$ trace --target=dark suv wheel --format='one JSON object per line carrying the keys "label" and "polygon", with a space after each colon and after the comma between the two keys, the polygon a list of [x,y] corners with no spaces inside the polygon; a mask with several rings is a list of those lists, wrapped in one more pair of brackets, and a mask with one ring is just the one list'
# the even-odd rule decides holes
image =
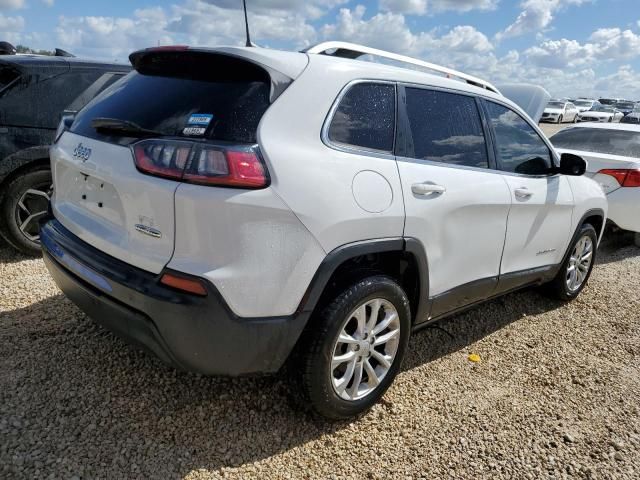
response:
{"label": "dark suv wheel", "polygon": [[8,183],[0,205],[0,232],[9,244],[23,253],[35,256],[40,254],[39,231],[39,220],[47,214],[52,187],[51,173],[49,169],[34,169],[18,176]]}
{"label": "dark suv wheel", "polygon": [[371,276],[354,284],[336,296],[312,321],[313,328],[303,338],[299,351],[297,372],[300,377],[303,396],[314,411],[322,416],[334,419],[346,419],[365,412],[381,398],[399,371],[410,335],[411,325],[409,301],[403,289],[391,278],[384,276]]}

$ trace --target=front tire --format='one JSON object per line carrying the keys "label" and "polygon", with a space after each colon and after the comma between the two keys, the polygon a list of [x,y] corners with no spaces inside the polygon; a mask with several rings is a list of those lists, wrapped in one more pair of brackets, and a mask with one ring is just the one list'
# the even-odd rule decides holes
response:
{"label": "front tire", "polygon": [[50,169],[34,169],[21,174],[13,179],[8,183],[0,204],[0,232],[7,242],[16,249],[25,254],[33,256],[37,256],[41,254],[39,239],[39,228],[38,221],[47,214],[52,182]]}
{"label": "front tire", "polygon": [[558,118],[558,122],[556,123],[561,124],[563,121],[563,117],[561,114]]}
{"label": "front tire", "polygon": [[567,301],[575,299],[582,291],[585,287],[591,275],[596,260],[598,236],[595,229],[591,224],[586,224],[581,227],[576,239],[570,247],[569,254],[563,264],[559,272],[555,278],[548,286],[549,293],[560,300]]}
{"label": "front tire", "polygon": [[340,293],[311,320],[312,324],[301,340],[296,359],[302,397],[314,412],[329,419],[346,419],[359,415],[371,408],[383,395],[393,381],[400,369],[410,336],[411,322],[409,301],[403,289],[391,278],[379,274],[359,281]]}

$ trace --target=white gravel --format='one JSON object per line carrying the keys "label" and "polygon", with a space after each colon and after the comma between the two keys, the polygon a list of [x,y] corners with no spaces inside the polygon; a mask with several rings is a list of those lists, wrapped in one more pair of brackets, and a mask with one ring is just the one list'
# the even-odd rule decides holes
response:
{"label": "white gravel", "polygon": [[[58,292],[40,260],[25,260],[0,245],[0,478],[161,478],[261,478],[380,478],[462,479],[467,478],[639,478],[640,467],[640,249],[629,245],[628,238],[610,237],[588,287],[578,300],[568,305],[550,301],[535,291],[516,293],[414,335],[404,369],[381,403],[358,421],[333,424],[311,418],[289,407],[285,378],[215,379],[180,373],[131,348],[94,324]],[[479,364],[467,360],[470,353],[481,355]]]}

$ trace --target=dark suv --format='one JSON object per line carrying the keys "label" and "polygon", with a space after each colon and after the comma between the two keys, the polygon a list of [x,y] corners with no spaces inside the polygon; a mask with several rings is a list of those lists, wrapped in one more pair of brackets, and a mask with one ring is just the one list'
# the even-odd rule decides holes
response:
{"label": "dark suv", "polygon": [[78,59],[60,50],[56,50],[56,56],[21,55],[12,54],[12,50],[0,49],[0,233],[8,243],[25,254],[40,255],[38,221],[46,212],[52,183],[49,160],[49,146],[54,140],[56,129],[63,115],[77,112],[99,93],[130,71],[129,65],[103,63]]}

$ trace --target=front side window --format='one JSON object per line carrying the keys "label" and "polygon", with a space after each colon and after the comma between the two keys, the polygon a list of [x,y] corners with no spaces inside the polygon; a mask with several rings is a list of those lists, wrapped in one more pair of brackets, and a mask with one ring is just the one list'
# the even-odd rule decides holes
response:
{"label": "front side window", "polygon": [[414,88],[406,88],[407,113],[412,139],[407,156],[414,158],[462,166],[489,168],[487,147],[480,116],[475,99],[469,96],[439,91]]}
{"label": "front side window", "polygon": [[630,157],[640,158],[640,132],[620,130],[589,128],[571,128],[558,133],[550,139],[554,146],[558,148],[573,150]]}
{"label": "front side window", "polygon": [[506,107],[492,102],[486,101],[487,112],[495,133],[497,156],[501,169],[508,172],[531,175],[540,175],[547,174],[553,165],[551,154],[547,145],[533,128],[520,115]]}
{"label": "front side window", "polygon": [[336,143],[367,149],[393,153],[395,130],[395,85],[372,83],[359,83],[352,86],[342,98],[331,122],[328,134],[329,140]]}

